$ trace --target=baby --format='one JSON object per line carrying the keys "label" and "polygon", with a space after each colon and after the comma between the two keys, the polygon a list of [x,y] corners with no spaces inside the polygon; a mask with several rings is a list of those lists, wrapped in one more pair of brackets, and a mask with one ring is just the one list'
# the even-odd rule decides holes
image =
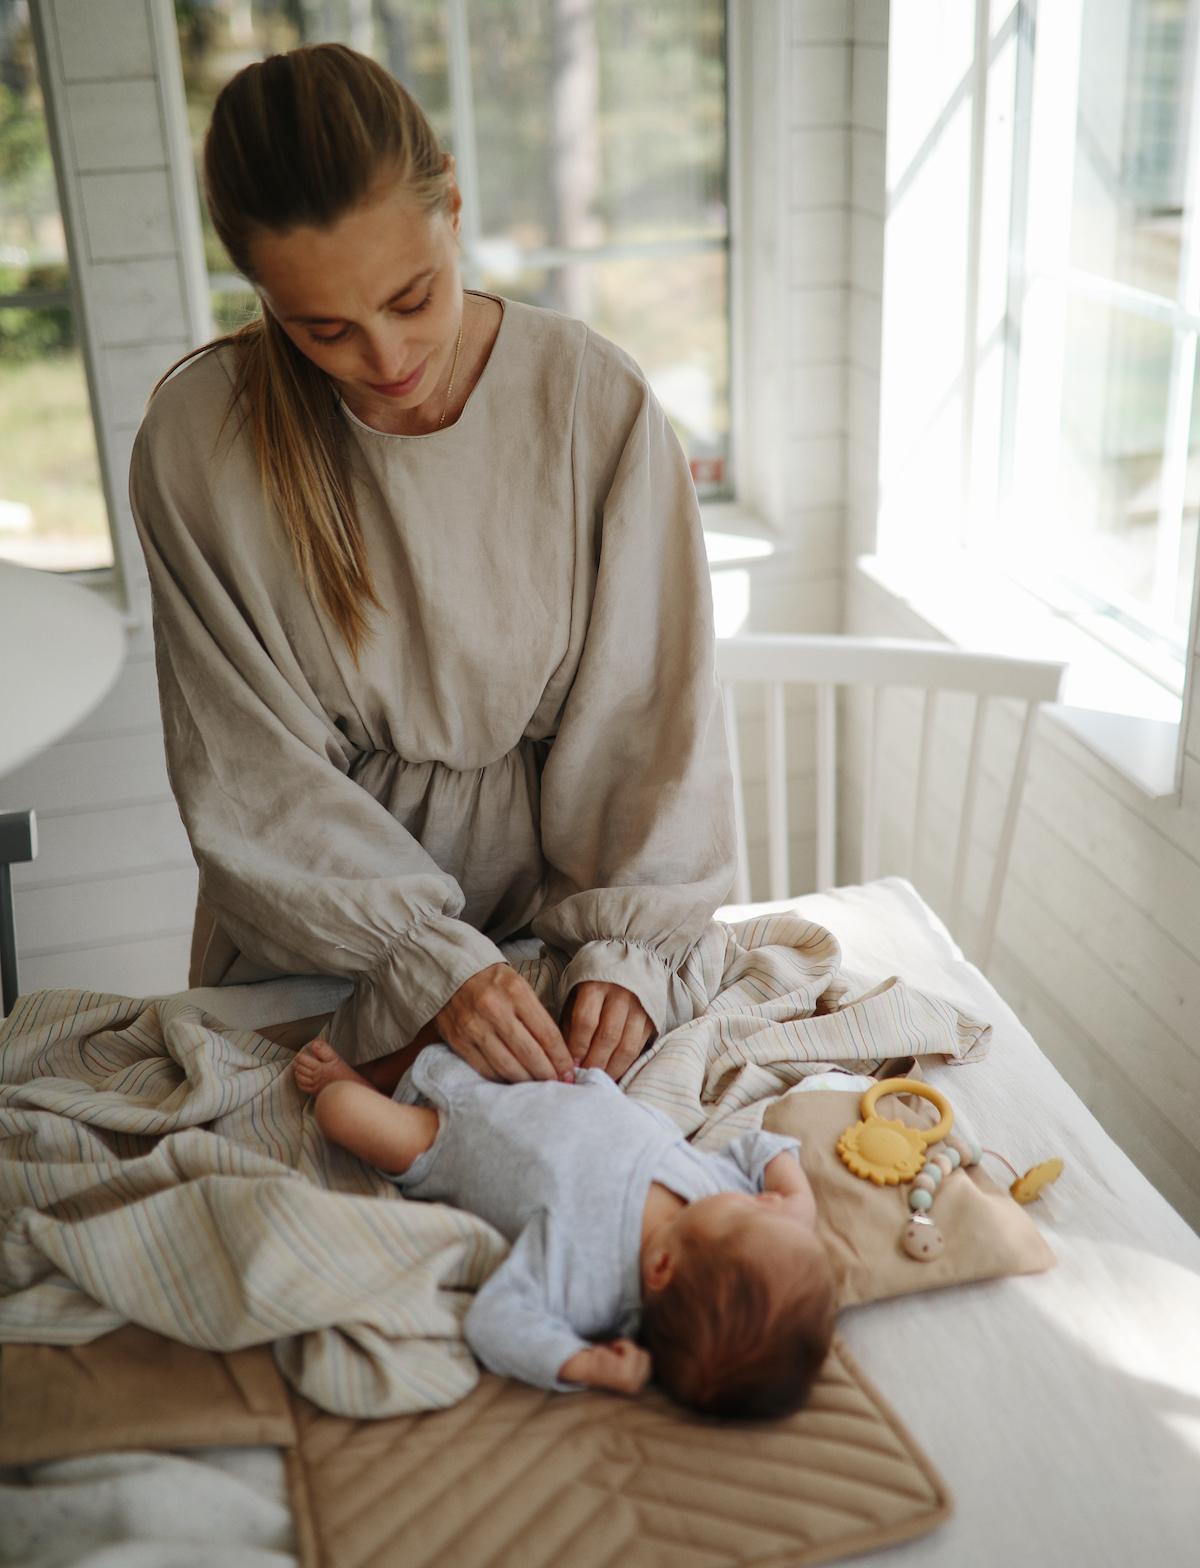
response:
{"label": "baby", "polygon": [[636,1394],[653,1375],[669,1394],[692,1408],[712,1415],[766,1418],[787,1415],[803,1404],[828,1349],[836,1310],[830,1265],[816,1231],[813,1193],[795,1155],[796,1139],[763,1132],[743,1134],[718,1153],[696,1151],[666,1115],[629,1097],[600,1069],[576,1069],[575,1081],[498,1084],[485,1079],[441,1043],[423,1049],[390,1098],[338,1058],[326,1041],[316,1041],[297,1057],[296,1081],[316,1098],[316,1120],[325,1135],[373,1165],[410,1197],[450,1203],[485,1218],[513,1243],[509,1256],[479,1290],[465,1320],[465,1338],[486,1368],[541,1387],[568,1390],[582,1385]]}

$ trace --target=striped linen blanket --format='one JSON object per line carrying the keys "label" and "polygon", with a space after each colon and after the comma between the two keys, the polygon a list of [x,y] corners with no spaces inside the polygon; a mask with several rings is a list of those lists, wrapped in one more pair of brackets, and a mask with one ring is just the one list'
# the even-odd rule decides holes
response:
{"label": "striped linen blanket", "polygon": [[[407,1200],[360,1161],[324,1141],[289,1068],[294,1052],[249,1029],[231,1027],[184,995],[146,1000],[60,989],[24,996],[0,1029],[0,1341],[82,1344],[130,1321],[200,1348],[230,1350],[269,1342],[282,1375],[315,1404],[340,1416],[373,1417],[451,1406],[474,1388],[479,1372],[460,1335],[471,1293],[505,1257],[506,1241],[482,1220],[447,1207]],[[625,1077],[627,1091],[666,1110],[698,1144],[714,1147],[760,1122],[767,1103],[831,1061],[865,1067],[906,1054],[972,1061],[985,1052],[991,1027],[893,977],[876,985],[841,972],[841,953],[832,933],[794,914],[772,913],[735,924],[714,921],[679,972],[697,1004],[695,1019],[663,1035]],[[553,995],[560,960],[547,951],[511,959],[544,999]]]}

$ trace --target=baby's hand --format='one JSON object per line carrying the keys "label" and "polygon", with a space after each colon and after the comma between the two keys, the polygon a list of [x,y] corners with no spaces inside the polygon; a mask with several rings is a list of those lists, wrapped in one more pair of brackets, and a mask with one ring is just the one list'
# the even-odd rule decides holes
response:
{"label": "baby's hand", "polygon": [[561,1381],[581,1383],[588,1386],[631,1395],[640,1392],[650,1380],[652,1368],[649,1353],[627,1338],[622,1338],[603,1344],[596,1344],[576,1353],[561,1367],[558,1374]]}
{"label": "baby's hand", "polygon": [[778,1154],[766,1165],[763,1175],[763,1191],[778,1193],[787,1207],[802,1221],[809,1224],[816,1224],[816,1202],[809,1179],[794,1154],[789,1151]]}
{"label": "baby's hand", "polygon": [[786,1195],[808,1190],[808,1179],[794,1153],[789,1151],[779,1153],[767,1163],[763,1173],[763,1190],[777,1192]]}

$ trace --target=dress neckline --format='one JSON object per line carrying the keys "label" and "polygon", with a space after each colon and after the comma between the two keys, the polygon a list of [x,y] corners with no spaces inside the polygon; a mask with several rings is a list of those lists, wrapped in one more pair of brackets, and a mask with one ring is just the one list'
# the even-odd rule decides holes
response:
{"label": "dress neckline", "polygon": [[411,433],[382,431],[359,419],[339,393],[338,404],[345,418],[356,428],[376,438],[387,441],[424,441],[448,437],[463,424],[472,406],[477,400],[481,387],[491,372],[507,330],[509,315],[509,302],[502,297],[482,290],[464,289],[464,294],[470,294],[495,301],[501,307],[501,321],[490,351],[477,380],[459,414],[452,424],[430,431]]}

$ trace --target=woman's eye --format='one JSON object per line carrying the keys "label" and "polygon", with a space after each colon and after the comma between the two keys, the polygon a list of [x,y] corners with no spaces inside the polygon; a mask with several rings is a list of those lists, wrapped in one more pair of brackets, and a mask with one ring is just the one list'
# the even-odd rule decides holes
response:
{"label": "woman's eye", "polygon": [[[313,341],[323,344],[331,344],[339,342],[348,336],[351,329],[347,327],[332,335],[321,335],[310,331],[310,336]],[[397,309],[396,313],[402,316],[413,316],[420,313],[428,307],[432,299],[432,291],[417,305],[407,309]]]}

